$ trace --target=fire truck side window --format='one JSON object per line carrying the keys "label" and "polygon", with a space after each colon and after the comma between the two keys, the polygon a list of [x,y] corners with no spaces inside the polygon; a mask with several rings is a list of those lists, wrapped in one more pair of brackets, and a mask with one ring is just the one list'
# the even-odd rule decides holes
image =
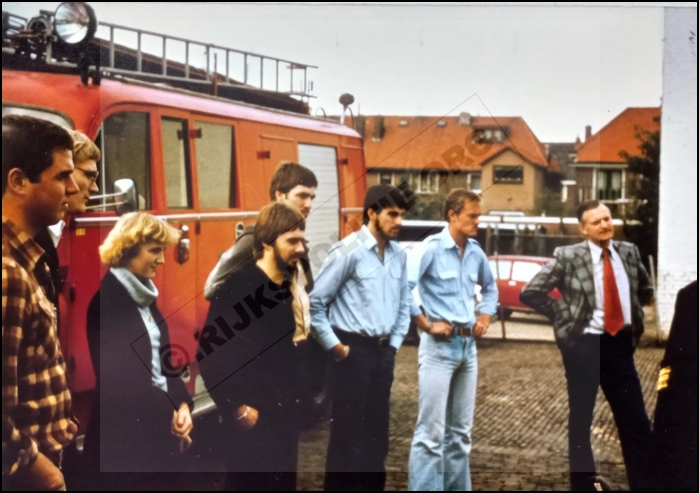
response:
{"label": "fire truck side window", "polygon": [[163,118],[161,123],[162,129],[163,154],[165,173],[167,208],[172,209],[184,209],[191,208],[191,189],[190,184],[188,151],[187,146],[189,140],[186,120],[171,118]]}
{"label": "fire truck side window", "polygon": [[134,181],[139,195],[139,209],[148,211],[151,207],[150,180],[151,160],[149,114],[144,112],[124,112],[111,115],[103,123],[102,129],[96,140],[102,154],[102,182],[100,188],[108,193],[114,193],[113,184],[117,179],[128,178]]}
{"label": "fire truck side window", "polygon": [[206,122],[196,122],[195,127],[201,130],[201,136],[195,140],[198,178],[199,202],[201,209],[233,208],[237,207],[236,192],[236,181],[235,165],[233,157],[234,141],[233,126]]}

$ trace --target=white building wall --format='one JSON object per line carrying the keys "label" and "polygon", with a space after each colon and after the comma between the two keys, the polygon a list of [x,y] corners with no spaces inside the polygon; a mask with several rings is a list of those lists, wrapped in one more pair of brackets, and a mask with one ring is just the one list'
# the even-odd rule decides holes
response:
{"label": "white building wall", "polygon": [[675,298],[679,289],[697,278],[697,65],[696,50],[697,12],[696,8],[665,7],[665,18],[661,136],[659,238],[658,269],[658,301],[660,322],[663,331],[667,336],[673,316]]}

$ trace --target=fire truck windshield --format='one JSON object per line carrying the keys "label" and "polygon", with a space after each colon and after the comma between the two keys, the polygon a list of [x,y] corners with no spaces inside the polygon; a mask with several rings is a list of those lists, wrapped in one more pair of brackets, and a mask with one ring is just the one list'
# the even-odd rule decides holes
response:
{"label": "fire truck windshield", "polygon": [[9,115],[25,115],[50,121],[63,127],[71,130],[75,128],[67,116],[63,116],[53,111],[32,106],[22,105],[13,105],[2,103],[2,117]]}

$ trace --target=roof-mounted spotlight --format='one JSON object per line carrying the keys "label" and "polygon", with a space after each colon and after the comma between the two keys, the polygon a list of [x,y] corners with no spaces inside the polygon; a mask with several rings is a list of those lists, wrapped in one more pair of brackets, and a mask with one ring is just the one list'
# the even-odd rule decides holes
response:
{"label": "roof-mounted spotlight", "polygon": [[89,42],[95,35],[98,23],[97,18],[91,6],[86,3],[80,2],[64,2],[57,7],[54,16],[54,32],[61,41],[69,45],[75,46]]}

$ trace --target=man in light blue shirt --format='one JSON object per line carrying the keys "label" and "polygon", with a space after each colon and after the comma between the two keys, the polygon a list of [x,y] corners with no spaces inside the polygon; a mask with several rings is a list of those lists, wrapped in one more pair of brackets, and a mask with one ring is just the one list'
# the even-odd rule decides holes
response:
{"label": "man in light blue shirt", "polygon": [[[433,491],[471,491],[469,459],[477,380],[477,356],[475,339],[484,335],[496,310],[498,294],[496,285],[485,254],[473,237],[477,234],[480,212],[480,199],[475,193],[462,189],[454,189],[447,197],[443,213],[448,225],[442,232],[429,237],[421,245],[423,252],[417,272],[410,272],[410,289],[417,285],[427,317],[421,315],[414,302],[410,310],[418,326],[423,329],[419,350],[419,414],[410,454],[409,489]],[[475,284],[481,285],[482,301],[478,306],[479,316],[475,314]]]}
{"label": "man in light blue shirt", "polygon": [[386,476],[384,463],[388,452],[390,405],[390,394],[394,373],[395,355],[408,331],[412,297],[408,287],[405,252],[395,240],[401,227],[403,214],[407,206],[405,196],[396,187],[378,184],[368,190],[364,205],[364,226],[331,248],[310,295],[312,324],[312,331],[325,350],[332,352],[335,360],[330,372],[330,393],[332,400],[332,421],[326,466],[325,491],[384,491]]}

